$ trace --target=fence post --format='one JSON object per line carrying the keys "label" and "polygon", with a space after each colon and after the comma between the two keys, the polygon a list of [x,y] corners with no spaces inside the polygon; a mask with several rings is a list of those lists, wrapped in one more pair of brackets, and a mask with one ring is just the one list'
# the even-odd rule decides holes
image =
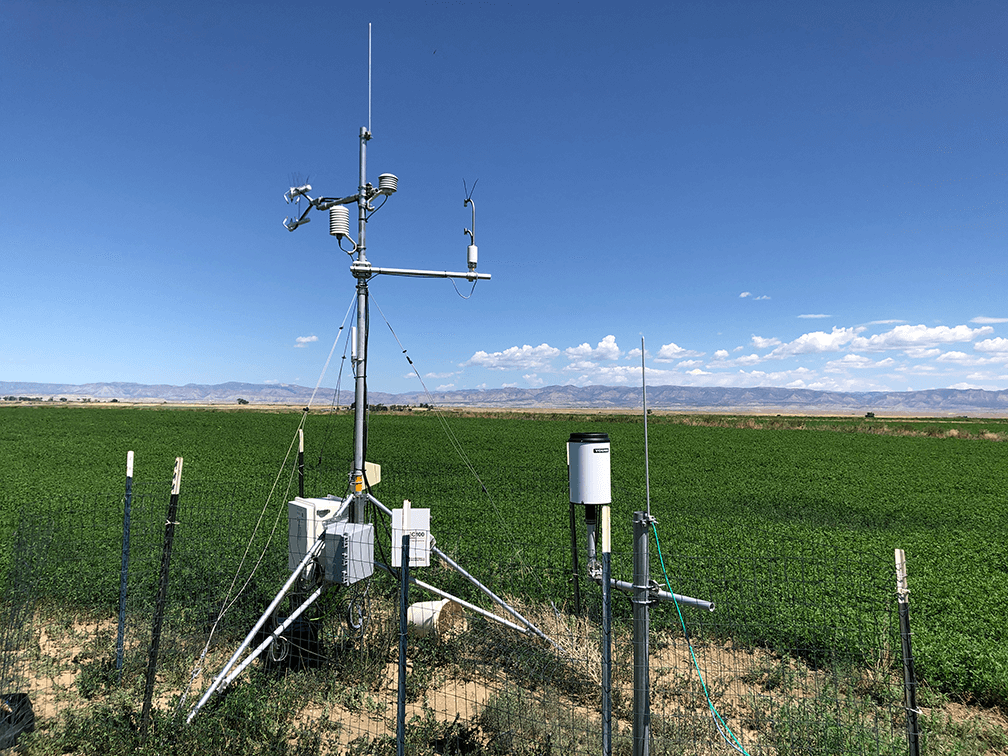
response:
{"label": "fence post", "polygon": [[641,511],[633,512],[634,541],[633,548],[633,635],[634,669],[633,736],[633,756],[649,756],[650,727],[649,644],[649,533],[650,516]]}
{"label": "fence post", "polygon": [[409,500],[403,502],[402,519],[403,534],[401,545],[400,590],[400,600],[399,604],[400,614],[400,630],[398,668],[397,734],[397,756],[405,756],[405,721],[407,649],[407,640],[408,622],[407,617],[408,605],[410,549],[409,516]]}
{"label": "fence post", "polygon": [[174,470],[171,495],[166,522],[160,574],[160,579],[152,627],[152,632],[140,729],[141,742],[145,740],[147,727],[149,722],[164,609],[167,598],[171,555],[180,489],[183,458],[177,456]]}
{"label": "fence post", "polygon": [[611,734],[611,648],[612,644],[611,627],[611,542],[610,505],[602,505],[602,669],[602,756],[611,756],[612,751]]}
{"label": "fence post", "polygon": [[128,570],[130,543],[130,528],[134,451],[128,451],[127,458],[127,471],[124,504],[123,539],[121,565],[119,609],[116,654],[116,672],[121,676],[124,659],[125,617],[128,580]]}
{"label": "fence post", "polygon": [[918,712],[916,698],[916,679],[911,644],[911,633],[909,621],[909,590],[907,586],[907,576],[905,554],[903,549],[895,549],[895,558],[897,577],[897,591],[904,677],[908,746],[910,756],[920,756],[920,733],[918,723]]}

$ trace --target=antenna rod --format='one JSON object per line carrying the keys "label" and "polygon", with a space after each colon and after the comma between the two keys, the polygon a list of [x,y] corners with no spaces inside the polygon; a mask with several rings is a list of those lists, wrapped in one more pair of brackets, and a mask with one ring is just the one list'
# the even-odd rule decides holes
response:
{"label": "antenna rod", "polygon": [[369,21],[369,40],[368,63],[368,132],[371,133],[371,112],[372,70],[372,59],[371,24]]}
{"label": "antenna rod", "polygon": [[647,513],[649,520],[651,516],[650,503],[649,470],[649,466],[647,422],[646,391],[645,356],[645,343],[643,335],[642,338],[641,354],[642,362],[642,378],[644,429],[645,457],[646,490],[647,504]]}

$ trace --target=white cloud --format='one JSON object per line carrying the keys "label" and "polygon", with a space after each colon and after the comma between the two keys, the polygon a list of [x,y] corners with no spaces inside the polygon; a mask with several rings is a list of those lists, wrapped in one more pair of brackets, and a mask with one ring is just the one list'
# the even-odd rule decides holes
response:
{"label": "white cloud", "polygon": [[447,383],[449,384],[445,384],[439,385],[436,389],[436,391],[446,391],[454,388],[456,384],[452,383]]}
{"label": "white cloud", "polygon": [[1005,359],[1008,360],[1008,339],[1000,337],[989,339],[985,339],[974,344],[974,350],[992,355],[995,360]]}
{"label": "white cloud", "polygon": [[899,319],[887,319],[885,320],[880,320],[870,321],[867,325],[888,325],[892,324],[903,323],[907,321]]}
{"label": "white cloud", "polygon": [[544,385],[544,380],[534,373],[529,374],[525,374],[523,377],[528,384],[533,387],[540,387]]}
{"label": "white cloud", "polygon": [[685,367],[689,368],[696,367],[703,365],[704,361],[697,359],[690,359],[688,360],[684,360],[678,363],[677,362],[677,367]]}
{"label": "white cloud", "polygon": [[977,364],[978,360],[975,356],[959,351],[950,351],[944,353],[937,357],[936,361],[967,365],[972,365]]}
{"label": "white cloud", "polygon": [[566,348],[565,353],[569,359],[591,359],[614,360],[619,358],[621,352],[616,343],[615,335],[607,335],[594,349],[586,342],[576,347]]}
{"label": "white cloud", "polygon": [[514,388],[518,386],[517,382],[512,382],[514,383],[503,383],[501,384],[501,388]]}
{"label": "white cloud", "polygon": [[424,378],[428,378],[441,379],[448,378],[452,376],[457,374],[457,371],[450,372],[440,372],[442,373],[433,372],[425,373]]}
{"label": "white cloud", "polygon": [[760,295],[762,296],[755,297],[755,301],[760,301],[769,300],[772,298],[768,295]]}
{"label": "white cloud", "polygon": [[976,337],[994,332],[990,326],[972,329],[965,325],[952,327],[944,326],[928,327],[924,325],[899,325],[887,332],[866,338],[858,336],[851,344],[854,349],[869,351],[882,351],[892,349],[924,348],[942,344],[972,341]]}
{"label": "white cloud", "polygon": [[855,338],[858,329],[852,328],[841,328],[833,327],[832,332],[828,333],[820,331],[806,333],[789,343],[780,345],[766,356],[771,359],[780,359],[797,355],[819,353],[838,350]]}
{"label": "white cloud", "polygon": [[744,298],[752,296],[751,292],[745,291],[739,295],[739,298]]}
{"label": "white cloud", "polygon": [[838,360],[829,361],[823,369],[828,372],[841,372],[846,369],[864,369],[876,366],[876,363],[869,358],[851,353]]}
{"label": "white cloud", "polygon": [[692,370],[688,371],[688,375],[696,376],[703,375],[711,375],[711,373],[703,371],[702,369],[697,368]]}
{"label": "white cloud", "polygon": [[824,319],[832,317],[831,315],[827,314],[801,314],[797,316],[800,319]]}
{"label": "white cloud", "polygon": [[942,351],[936,347],[930,348],[910,348],[905,350],[905,354],[912,359],[924,359],[937,356]]}
{"label": "white cloud", "polygon": [[691,350],[684,349],[673,342],[662,346],[659,351],[655,361],[660,362],[669,362],[686,358],[702,356],[704,352],[698,352]]}
{"label": "white cloud", "polygon": [[781,340],[775,337],[765,338],[753,334],[751,338],[753,345],[758,349],[763,349],[782,344]]}
{"label": "white cloud", "polygon": [[318,338],[315,334],[310,336],[300,336],[296,338],[295,348],[302,348],[307,346],[307,344],[312,343],[318,341]]}
{"label": "white cloud", "polygon": [[732,351],[735,352],[742,351],[745,347],[742,345],[738,345],[740,346],[736,346]]}
{"label": "white cloud", "polygon": [[521,347],[514,346],[502,351],[490,353],[482,350],[478,351],[467,361],[460,366],[476,366],[501,370],[509,369],[526,370],[548,370],[550,360],[560,354],[560,350],[545,343],[535,347],[526,344]]}
{"label": "white cloud", "polygon": [[756,354],[751,354],[751,355],[739,357],[732,360],[732,363],[739,365],[750,365],[754,364],[759,363],[761,358]]}
{"label": "white cloud", "polygon": [[728,351],[723,349],[718,349],[714,354],[714,360],[722,360],[726,359],[729,355]]}
{"label": "white cloud", "polygon": [[982,316],[978,316],[970,320],[971,323],[984,325],[985,324],[991,324],[1008,323],[1008,318],[1003,318]]}

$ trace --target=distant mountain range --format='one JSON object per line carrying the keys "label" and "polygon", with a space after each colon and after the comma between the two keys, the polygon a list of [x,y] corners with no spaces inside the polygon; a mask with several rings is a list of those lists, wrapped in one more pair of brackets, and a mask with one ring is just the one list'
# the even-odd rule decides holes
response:
{"label": "distant mountain range", "polygon": [[[647,392],[648,407],[657,410],[733,412],[840,413],[880,412],[929,415],[982,414],[1008,416],[1008,390],[990,391],[975,389],[937,389],[921,391],[835,392],[780,388],[738,388],[649,386]],[[132,383],[53,384],[0,381],[0,397],[81,400],[108,402],[114,399],[123,402],[234,405],[241,399],[254,404],[307,405],[314,389],[293,385],[232,382],[214,385],[147,385]],[[369,404],[402,405],[436,404],[440,406],[509,409],[632,409],[641,407],[641,387],[585,386],[551,386],[540,388],[514,388],[458,390],[432,393],[433,400],[422,392],[395,394],[371,391],[368,398]],[[320,388],[315,394],[314,407],[333,403],[334,388]],[[353,391],[342,390],[338,402],[344,406],[353,402]]]}

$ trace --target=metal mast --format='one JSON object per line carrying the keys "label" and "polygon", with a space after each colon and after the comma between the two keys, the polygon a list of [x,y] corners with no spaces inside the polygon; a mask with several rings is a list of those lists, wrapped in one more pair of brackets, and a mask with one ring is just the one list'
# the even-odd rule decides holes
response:
{"label": "metal mast", "polygon": [[364,506],[367,500],[364,483],[366,398],[366,364],[368,313],[368,281],[371,276],[370,265],[366,258],[366,231],[368,200],[368,189],[366,175],[366,156],[367,142],[372,136],[366,127],[360,128],[359,166],[359,184],[357,197],[358,211],[358,235],[356,264],[351,268],[357,280],[357,323],[354,367],[355,377],[354,455],[352,476],[353,502],[350,512],[351,522],[364,522]]}
{"label": "metal mast", "polygon": [[368,281],[375,275],[388,275],[430,278],[459,278],[474,282],[491,278],[490,274],[477,273],[478,249],[475,242],[475,206],[470,197],[465,197],[464,206],[472,208],[472,229],[463,230],[470,240],[466,254],[468,271],[459,272],[372,267],[366,256],[366,226],[369,214],[375,210],[370,201],[379,197],[385,200],[397,191],[397,177],[392,174],[380,174],[378,188],[368,183],[366,165],[367,143],[373,137],[367,127],[361,127],[359,135],[359,177],[357,193],[341,198],[308,196],[312,189],[308,184],[290,189],[284,196],[288,203],[300,201],[303,196],[309,205],[300,216],[285,218],[284,225],[290,232],[311,219],[307,216],[313,208],[330,212],[330,234],[336,237],[338,242],[350,237],[348,205],[356,204],[358,211],[357,240],[349,254],[357,254],[349,269],[357,282],[357,322],[353,364],[355,379],[354,455],[351,476],[351,522],[365,522],[365,504],[368,500],[365,481],[367,391],[368,309]]}

